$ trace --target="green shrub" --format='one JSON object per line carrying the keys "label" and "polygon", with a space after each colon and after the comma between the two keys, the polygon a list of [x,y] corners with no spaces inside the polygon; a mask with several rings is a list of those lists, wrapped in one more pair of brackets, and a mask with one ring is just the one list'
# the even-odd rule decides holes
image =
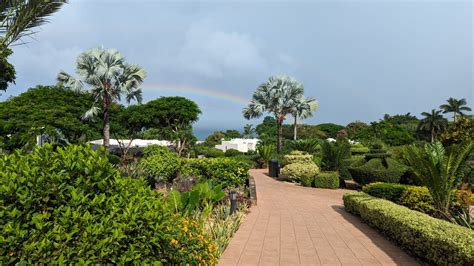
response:
{"label": "green shrub", "polygon": [[193,158],[183,160],[183,166],[181,170],[181,175],[186,176],[194,176],[200,181],[205,181],[209,180],[216,185],[222,185],[223,188],[232,187],[239,187],[245,185],[249,176],[249,165],[242,161],[232,158],[203,158],[199,159]]}
{"label": "green shrub", "polygon": [[321,172],[317,174],[317,175],[314,182],[315,183],[315,187],[320,188],[329,188],[334,189],[339,187],[339,173],[337,172]]}
{"label": "green shrub", "polygon": [[149,157],[149,156],[166,154],[170,153],[170,151],[168,147],[166,147],[159,145],[152,145],[145,147],[143,150],[143,156],[145,157]]}
{"label": "green shrub", "polygon": [[425,213],[429,215],[433,215],[436,211],[433,200],[429,191],[426,187],[411,186],[407,186],[405,190],[402,194],[398,202],[399,204],[407,207],[410,209],[418,211]]}
{"label": "green shrub", "polygon": [[109,163],[104,151],[92,151],[89,147],[79,146],[68,146],[54,150],[49,144],[26,154],[18,152],[0,157],[0,229],[2,233],[0,239],[0,265],[17,264],[135,264],[210,264],[214,264],[215,244],[203,238],[203,228],[192,220],[171,212],[165,207],[164,200],[148,187],[143,179],[122,178],[117,170]]}
{"label": "green shrub", "polygon": [[315,175],[303,174],[305,175],[300,176],[300,181],[301,185],[306,186],[304,187],[309,187],[313,186],[315,178]]}
{"label": "green shrub", "polygon": [[353,179],[360,184],[363,185],[375,182],[380,182],[397,183],[400,181],[400,177],[407,171],[407,167],[390,158],[380,159],[382,158],[374,158],[367,161],[365,160],[361,160],[353,163],[348,169]]}
{"label": "green shrub", "polygon": [[375,197],[389,200],[393,202],[398,203],[407,187],[406,185],[390,183],[376,182],[363,186],[363,192]]}
{"label": "green shrub", "polygon": [[315,175],[319,172],[319,168],[316,164],[312,163],[291,163],[293,164],[289,164],[282,168],[281,173],[281,175],[285,176],[291,181],[296,182],[300,182],[302,177],[306,179],[307,178],[314,178]]}
{"label": "green shrub", "polygon": [[214,147],[211,147],[200,144],[198,144],[193,148],[193,152],[196,156],[201,155],[205,156],[207,158],[215,158],[224,157],[225,155],[225,153],[221,150],[218,149]]}
{"label": "green shrub", "polygon": [[334,143],[326,141],[322,143],[321,147],[322,153],[322,157],[321,166],[323,170],[332,171],[336,171],[340,170],[343,165],[343,160],[350,158],[351,155],[350,150],[350,146],[348,142],[343,140],[339,140]]}
{"label": "green shrub", "polygon": [[141,160],[139,165],[143,172],[145,177],[152,186],[157,182],[163,181],[167,182],[171,182],[176,177],[181,165],[181,161],[177,154],[165,150],[159,151],[157,148],[153,153],[149,153]]}
{"label": "green shrub", "polygon": [[289,154],[284,156],[284,158],[285,164],[300,163],[312,163],[313,161],[313,155],[307,154],[301,151],[293,151]]}
{"label": "green shrub", "polygon": [[319,145],[320,141],[319,139],[302,139],[291,142],[291,148],[297,151],[302,151],[310,154],[314,154],[319,153],[321,149]]}
{"label": "green shrub", "polygon": [[235,149],[229,149],[225,151],[224,154],[225,157],[232,157],[242,155],[243,153]]}
{"label": "green shrub", "polygon": [[386,200],[376,198],[364,193],[348,193],[343,196],[344,204],[346,210],[361,217],[366,222],[380,231],[387,236],[395,241],[402,247],[412,252],[430,263],[437,265],[474,265],[474,231],[439,219],[434,218],[422,213],[414,211]]}

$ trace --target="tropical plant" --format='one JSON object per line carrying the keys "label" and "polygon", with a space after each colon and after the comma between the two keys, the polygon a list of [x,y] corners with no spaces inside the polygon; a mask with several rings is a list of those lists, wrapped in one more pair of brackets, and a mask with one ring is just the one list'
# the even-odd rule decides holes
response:
{"label": "tropical plant", "polygon": [[313,154],[318,153],[320,150],[320,144],[319,146],[320,141],[317,139],[308,139],[304,140],[299,140],[293,141],[291,145],[293,150],[308,152],[306,153]]}
{"label": "tropical plant", "polygon": [[334,143],[326,141],[321,144],[322,158],[321,164],[323,169],[327,171],[338,171],[343,165],[343,160],[349,158],[350,158],[351,154],[350,149],[350,144],[345,141],[338,141]]}
{"label": "tropical plant", "polygon": [[36,31],[34,29],[49,21],[48,17],[59,10],[63,4],[67,2],[66,0],[5,0],[0,3],[0,35],[0,44],[1,44],[7,47],[25,37],[33,35]]}
{"label": "tropical plant", "polygon": [[243,129],[243,137],[246,138],[254,138],[254,136],[256,132],[256,131],[252,124],[246,124]]}
{"label": "tropical plant", "polygon": [[293,110],[292,114],[294,118],[294,140],[298,139],[297,138],[297,126],[298,118],[303,119],[305,119],[313,116],[314,111],[318,108],[318,103],[315,99],[311,98],[305,98],[303,95],[299,98],[298,98],[294,106],[294,110]]}
{"label": "tropical plant", "polygon": [[451,97],[447,100],[447,104],[440,105],[440,109],[442,109],[444,114],[445,113],[453,113],[453,118],[455,123],[456,121],[457,115],[463,116],[466,114],[462,111],[472,111],[471,107],[466,106],[467,102],[465,98],[460,99],[456,99]]}
{"label": "tropical plant", "polygon": [[48,22],[48,17],[60,9],[60,7],[67,1],[63,0],[4,0],[0,2],[0,90],[6,90],[9,83],[14,83],[16,76],[15,67],[6,60],[12,54],[12,50],[8,48],[12,44],[19,41],[24,37],[30,36],[34,34],[37,27],[47,22]]}
{"label": "tropical plant", "polygon": [[140,85],[146,76],[146,72],[139,66],[126,63],[124,58],[116,49],[93,48],[79,55],[76,65],[77,74],[83,79],[79,80],[68,74],[62,71],[58,75],[57,79],[59,84],[63,84],[74,90],[82,90],[85,84],[89,85],[90,89],[96,103],[82,116],[86,119],[92,118],[102,112],[103,132],[103,144],[105,148],[109,149],[110,131],[110,108],[113,103],[120,102],[124,94],[128,103],[134,99],[140,103],[142,99]]}
{"label": "tropical plant", "polygon": [[297,102],[302,96],[304,92],[303,84],[288,76],[272,76],[264,83],[259,86],[254,93],[248,106],[243,109],[243,116],[247,119],[261,117],[265,112],[272,113],[275,117],[277,128],[277,143],[276,148],[278,153],[280,153],[282,148],[282,125],[286,116],[293,113]]}
{"label": "tropical plant", "polygon": [[425,112],[421,113],[421,115],[425,117],[419,121],[418,129],[423,130],[430,132],[431,140],[432,143],[435,139],[438,133],[442,131],[446,126],[447,124],[447,120],[441,115],[441,111],[439,110],[432,109],[431,113]]}
{"label": "tropical plant", "polygon": [[225,197],[225,193],[222,189],[222,185],[219,185],[212,187],[209,182],[204,182],[194,185],[190,191],[186,192],[180,192],[174,189],[169,192],[167,199],[168,203],[171,207],[174,212],[179,213],[184,213],[188,215],[192,215],[195,211],[199,211],[203,213],[206,218],[211,212],[215,204]]}
{"label": "tropical plant", "polygon": [[404,152],[406,160],[412,168],[414,174],[420,178],[428,188],[433,199],[436,209],[442,214],[449,218],[449,213],[450,201],[453,189],[457,187],[461,181],[460,174],[460,170],[466,161],[467,157],[474,147],[474,142],[470,141],[466,143],[458,145],[453,145],[447,152],[439,140],[433,143],[425,145],[424,150],[413,145],[405,148]]}
{"label": "tropical plant", "polygon": [[275,146],[271,144],[267,144],[269,145],[257,145],[256,150],[257,148],[258,160],[258,161],[261,167],[262,167],[268,164],[268,162],[271,158],[275,150]]}

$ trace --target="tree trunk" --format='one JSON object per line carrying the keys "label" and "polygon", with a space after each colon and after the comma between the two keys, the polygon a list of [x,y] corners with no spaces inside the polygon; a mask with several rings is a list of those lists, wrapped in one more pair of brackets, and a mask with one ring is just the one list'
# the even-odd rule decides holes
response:
{"label": "tree trunk", "polygon": [[108,151],[110,147],[110,126],[109,107],[109,102],[108,97],[105,97],[104,100],[103,120],[103,145]]}
{"label": "tree trunk", "polygon": [[277,153],[281,153],[282,143],[282,137],[283,133],[282,122],[280,118],[278,118],[277,121]]}
{"label": "tree trunk", "polygon": [[454,112],[454,122],[456,122],[456,112]]}
{"label": "tree trunk", "polygon": [[435,133],[434,126],[431,130],[431,143],[435,142],[434,141]]}
{"label": "tree trunk", "polygon": [[297,140],[297,116],[293,117],[295,118],[294,123],[294,140]]}

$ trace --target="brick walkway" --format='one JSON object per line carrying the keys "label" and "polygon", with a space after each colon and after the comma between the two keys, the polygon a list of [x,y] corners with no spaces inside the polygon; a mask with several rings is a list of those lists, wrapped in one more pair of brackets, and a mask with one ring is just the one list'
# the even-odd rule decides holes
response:
{"label": "brick walkway", "polygon": [[250,170],[256,181],[258,205],[251,208],[250,212],[222,256],[219,265],[339,265],[418,265],[415,260],[364,223],[359,218],[346,213],[342,208],[342,196],[346,190],[328,190],[302,187],[277,181],[265,175],[266,170]]}

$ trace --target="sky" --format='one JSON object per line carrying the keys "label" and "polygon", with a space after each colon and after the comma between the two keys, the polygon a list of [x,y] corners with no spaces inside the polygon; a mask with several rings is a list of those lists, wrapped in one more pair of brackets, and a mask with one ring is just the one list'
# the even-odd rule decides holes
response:
{"label": "sky", "polygon": [[241,113],[255,89],[272,75],[288,74],[305,84],[305,96],[316,98],[320,105],[313,117],[303,122],[310,124],[330,122],[344,125],[352,121],[376,121],[386,114],[410,113],[417,115],[442,105],[449,97],[466,98],[471,107],[474,100],[473,1],[348,0],[342,1],[149,1],[144,0],[126,1],[70,0],[68,4],[51,17],[51,23],[42,26],[32,40],[25,45],[14,46],[11,60],[17,71],[16,84],[0,95],[0,101],[16,95],[31,87],[54,84],[58,71],[75,72],[75,61],[79,54],[93,47],[116,48],[126,57],[127,62],[140,65],[149,73],[142,87],[145,102],[163,96],[185,96],[197,102],[203,112],[195,127],[197,131],[210,131],[220,129],[241,129],[245,123],[259,124],[260,120],[245,120]]}

